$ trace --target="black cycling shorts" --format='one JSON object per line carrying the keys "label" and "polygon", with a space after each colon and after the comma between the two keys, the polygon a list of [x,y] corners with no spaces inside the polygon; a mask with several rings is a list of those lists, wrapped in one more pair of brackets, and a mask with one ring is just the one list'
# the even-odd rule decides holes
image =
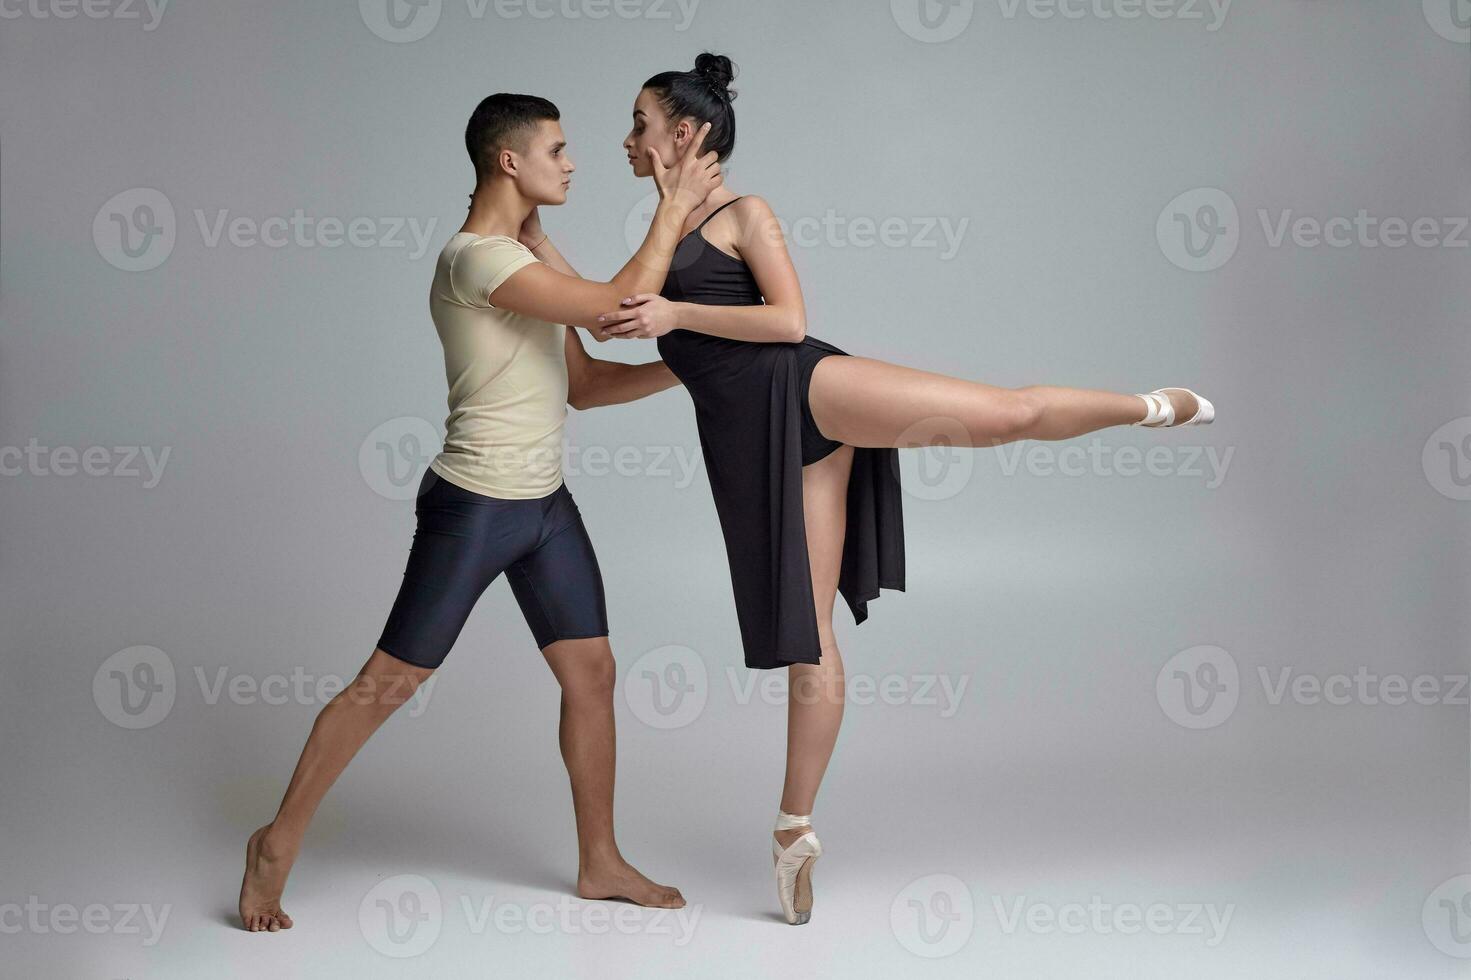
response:
{"label": "black cycling shorts", "polygon": [[417,526],[401,587],[377,646],[397,658],[420,667],[438,668],[454,644],[481,593],[504,571],[539,649],[559,640],[608,635],[604,588],[596,557],[575,502],[565,483],[546,497],[530,499],[495,498],[462,488],[428,468],[421,482],[416,507]]}

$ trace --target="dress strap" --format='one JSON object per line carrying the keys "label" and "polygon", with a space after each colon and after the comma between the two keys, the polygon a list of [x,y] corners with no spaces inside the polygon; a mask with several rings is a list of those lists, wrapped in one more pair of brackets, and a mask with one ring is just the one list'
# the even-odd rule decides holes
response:
{"label": "dress strap", "polygon": [[700,223],[695,230],[697,231],[703,228],[706,223],[727,207],[742,199],[743,196],[739,196],[717,208]]}

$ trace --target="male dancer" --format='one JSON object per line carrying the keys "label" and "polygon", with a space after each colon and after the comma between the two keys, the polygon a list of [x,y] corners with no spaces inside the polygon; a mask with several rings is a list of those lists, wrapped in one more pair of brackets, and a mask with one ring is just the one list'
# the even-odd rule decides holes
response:
{"label": "male dancer", "polygon": [[677,889],[652,882],[624,860],[615,842],[613,823],[615,736],[612,697],[616,667],[609,644],[602,583],[595,555],[561,472],[563,422],[567,403],[578,409],[632,401],[678,384],[663,362],[628,365],[589,358],[571,326],[596,329],[599,314],[636,294],[661,289],[685,219],[722,180],[715,154],[686,153],[669,168],[650,150],[660,199],[649,233],[633,259],[608,282],[582,280],[542,233],[537,207],[564,204],[573,168],[554,104],[533,96],[496,94],[480,103],[467,126],[466,144],[477,174],[469,215],[439,256],[431,292],[431,313],[445,353],[450,408],[444,450],[432,461],[420,487],[415,538],[401,588],[378,644],[352,683],[320,711],[275,818],[250,836],[238,908],[243,927],[251,931],[277,931],[294,925],[279,901],[309,821],[327,791],[373,732],[432,675],[450,650],[481,592],[504,570],[528,625],[562,689],[559,741],[570,778],[579,844],[578,895],[590,899],[622,897],[641,905],[676,909],[686,904]]}

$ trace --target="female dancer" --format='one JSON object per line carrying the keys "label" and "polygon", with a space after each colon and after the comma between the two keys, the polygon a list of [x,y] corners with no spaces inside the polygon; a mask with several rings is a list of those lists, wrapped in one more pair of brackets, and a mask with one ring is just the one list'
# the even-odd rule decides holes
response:
{"label": "female dancer", "polygon": [[[1170,426],[1208,424],[1215,414],[1210,402],[1181,387],[1137,395],[1046,386],[1007,389],[857,357],[807,334],[800,286],[774,215],[763,200],[721,186],[690,216],[661,294],[638,294],[601,318],[603,337],[656,338],[661,356],[692,396],[703,453],[726,546],[747,667],[789,669],[789,707],[785,781],[772,845],[780,901],[789,924],[808,922],[812,905],[811,869],[822,849],[809,818],[840,727],[843,710],[843,666],[831,626],[836,593],[841,591],[858,624],[881,588],[904,589],[903,540],[896,448],[936,445],[994,446],[1020,439],[1064,440],[1115,425]],[[647,80],[634,103],[633,127],[624,144],[636,177],[652,176],[649,150],[671,159],[687,149],[703,123],[711,126],[699,149],[725,161],[735,145],[731,60],[706,52],[689,72],[664,72]]]}

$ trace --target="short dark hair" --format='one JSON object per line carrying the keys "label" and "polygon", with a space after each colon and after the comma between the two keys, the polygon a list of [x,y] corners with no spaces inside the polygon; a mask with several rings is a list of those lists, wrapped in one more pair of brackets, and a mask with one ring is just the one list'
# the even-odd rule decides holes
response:
{"label": "short dark hair", "polygon": [[699,152],[715,151],[719,162],[723,162],[732,154],[735,143],[735,117],[731,103],[737,94],[728,87],[735,74],[735,67],[728,57],[707,52],[698,55],[693,71],[670,71],[659,73],[646,81],[642,87],[654,92],[666,114],[672,119],[691,116],[699,123],[710,122],[711,127]]}
{"label": "short dark hair", "polygon": [[482,100],[471,116],[465,133],[466,147],[475,168],[477,180],[483,179],[494,172],[495,159],[502,149],[522,149],[529,130],[542,120],[560,120],[560,111],[551,101],[537,96],[505,93],[496,93]]}

